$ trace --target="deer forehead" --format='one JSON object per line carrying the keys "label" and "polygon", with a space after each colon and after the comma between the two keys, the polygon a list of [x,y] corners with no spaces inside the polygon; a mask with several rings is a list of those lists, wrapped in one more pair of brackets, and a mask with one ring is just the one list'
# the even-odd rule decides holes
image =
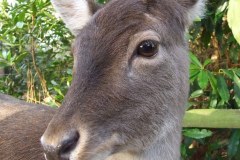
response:
{"label": "deer forehead", "polygon": [[[163,22],[172,21],[172,22],[183,21],[183,14],[182,10],[178,8],[174,8],[174,1],[169,1],[169,3],[163,2],[159,3],[153,2],[150,3],[155,3],[157,5],[149,4],[144,0],[122,1],[110,1],[107,5],[92,16],[90,16],[90,10],[84,0],[80,0],[76,6],[74,6],[76,0],[71,0],[75,2],[66,2],[62,4],[64,6],[58,7],[62,9],[58,11],[61,15],[65,22],[68,28],[70,28],[76,36],[81,28],[85,27],[89,27],[90,23],[96,25],[92,32],[95,30],[99,30],[107,32],[113,32],[119,30],[119,31],[130,26],[138,27],[151,26],[151,24],[156,24],[161,21]],[[68,7],[64,7],[65,4]],[[170,23],[165,23],[166,25],[169,24]],[[179,26],[180,24],[174,24]],[[167,27],[173,27],[172,25]],[[177,20],[174,21],[174,19],[179,19]]]}

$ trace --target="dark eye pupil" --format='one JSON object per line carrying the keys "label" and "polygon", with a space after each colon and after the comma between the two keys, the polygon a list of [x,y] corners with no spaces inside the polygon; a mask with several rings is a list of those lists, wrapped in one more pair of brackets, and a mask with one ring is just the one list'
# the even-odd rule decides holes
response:
{"label": "dark eye pupil", "polygon": [[155,55],[156,53],[157,55],[158,49],[158,42],[156,41],[150,40],[146,40],[148,41],[144,41],[139,45],[138,50],[138,54],[142,56],[149,57],[151,57]]}

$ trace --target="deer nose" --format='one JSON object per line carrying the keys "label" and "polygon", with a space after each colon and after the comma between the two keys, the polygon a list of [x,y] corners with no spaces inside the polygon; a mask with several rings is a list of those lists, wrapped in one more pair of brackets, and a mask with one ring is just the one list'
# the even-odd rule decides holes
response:
{"label": "deer nose", "polygon": [[68,132],[65,136],[64,134],[62,141],[61,139],[60,142],[54,145],[55,144],[48,144],[46,139],[43,139],[46,137],[42,137],[41,141],[44,151],[45,151],[45,155],[47,160],[68,160],[70,159],[70,155],[71,153],[75,148],[79,140],[80,134],[79,136],[79,132],[75,131],[70,131],[72,132]]}

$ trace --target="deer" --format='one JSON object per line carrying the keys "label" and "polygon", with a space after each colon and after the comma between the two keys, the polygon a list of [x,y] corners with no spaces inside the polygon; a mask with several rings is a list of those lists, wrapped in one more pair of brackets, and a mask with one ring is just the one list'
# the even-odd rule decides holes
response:
{"label": "deer", "polygon": [[[187,40],[184,36],[196,17],[201,16],[204,10],[205,0],[112,0],[104,5],[99,5],[93,0],[51,0],[53,6],[71,32],[75,37],[73,44],[73,53],[74,59],[72,83],[61,106],[54,114],[42,136],[39,136],[42,148],[39,152],[44,153],[45,160],[167,160],[175,160],[180,159],[180,151],[182,122],[188,97],[189,87],[189,65]],[[44,131],[39,128],[38,133]],[[34,159],[41,159],[40,157]]]}
{"label": "deer", "polygon": [[41,138],[41,142],[47,160],[173,160],[180,159],[181,128],[189,91],[189,71],[188,49],[185,34],[194,19],[202,13],[205,0],[111,0],[104,6],[98,5],[92,0],[51,0],[54,7],[75,37],[73,48],[74,63],[72,83],[61,106],[50,122],[45,132]]}

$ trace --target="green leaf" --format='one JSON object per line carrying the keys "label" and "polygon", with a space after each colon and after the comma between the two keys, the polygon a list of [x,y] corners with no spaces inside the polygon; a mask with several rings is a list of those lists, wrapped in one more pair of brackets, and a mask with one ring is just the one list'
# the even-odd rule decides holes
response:
{"label": "green leaf", "polygon": [[203,68],[203,67],[201,63],[196,56],[192,53],[190,53],[190,57],[191,63],[199,67],[199,68]]}
{"label": "green leaf", "polygon": [[237,107],[240,108],[240,87],[238,87],[238,86],[235,82],[234,87],[234,98],[237,104]]}
{"label": "green leaf", "polygon": [[31,6],[32,8],[31,7],[32,11],[32,13],[35,17],[37,10],[37,6],[36,1],[34,1]]}
{"label": "green leaf", "polygon": [[4,62],[0,60],[0,67],[1,69],[6,67],[11,66],[9,64]]}
{"label": "green leaf", "polygon": [[19,15],[17,15],[19,21],[24,21],[25,17],[25,11],[26,13],[25,9],[23,12],[19,13]]}
{"label": "green leaf", "polygon": [[227,18],[229,26],[232,30],[233,34],[235,38],[238,42],[240,45],[240,0],[230,0],[229,3],[229,7],[227,15],[228,18]]}
{"label": "green leaf", "polygon": [[234,78],[233,79],[236,85],[240,88],[240,81],[239,77],[235,74],[234,73]]}
{"label": "green leaf", "polygon": [[228,148],[228,156],[231,158],[233,158],[236,154],[238,150],[238,148],[240,144],[240,130],[235,130],[237,131],[234,131],[229,141]]}
{"label": "green leaf", "polygon": [[188,155],[187,156],[187,151],[186,146],[182,144],[181,147],[181,156],[183,157],[187,157]]}
{"label": "green leaf", "polygon": [[228,102],[228,101],[230,98],[229,90],[225,80],[222,76],[217,76],[217,86],[218,92],[221,98],[224,102]]}
{"label": "green leaf", "polygon": [[217,81],[214,75],[209,71],[208,70],[208,75],[211,86],[213,90],[213,94],[214,92],[216,95],[217,91]]}
{"label": "green leaf", "polygon": [[198,83],[201,88],[204,89],[208,86],[209,81],[208,77],[208,73],[206,71],[202,70],[202,72],[201,70],[198,76]]}
{"label": "green leaf", "polygon": [[234,75],[234,79],[233,77],[234,81],[234,91],[235,95],[234,98],[238,106],[239,109],[240,107],[240,81],[239,77],[235,74]]}
{"label": "green leaf", "polygon": [[198,91],[194,91],[191,95],[190,98],[196,98],[201,96],[201,94],[202,96],[204,92],[202,91],[204,90],[196,90]]}
{"label": "green leaf", "polygon": [[187,129],[183,131],[183,134],[184,136],[196,139],[201,139],[212,136],[212,132],[208,130],[204,129],[200,130],[201,129]]}
{"label": "green leaf", "polygon": [[217,97],[216,95],[212,95],[210,101],[210,108],[216,108],[218,102]]}
{"label": "green leaf", "polygon": [[21,54],[15,58],[14,62],[17,63],[21,62],[28,54],[29,53],[23,53]]}
{"label": "green leaf", "polygon": [[233,79],[234,75],[234,72],[233,74],[232,70],[225,69],[221,69],[221,71],[223,71],[225,75],[229,77],[231,79]]}
{"label": "green leaf", "polygon": [[64,97],[64,96],[62,92],[59,88],[55,87],[54,88],[54,89],[57,93],[63,97]]}
{"label": "green leaf", "polygon": [[235,74],[240,77],[240,68],[236,69],[234,69]]}
{"label": "green leaf", "polygon": [[213,62],[212,61],[211,59],[207,59],[206,61],[205,59],[203,66],[205,67]]}
{"label": "green leaf", "polygon": [[7,53],[7,59],[10,63],[11,61],[12,55],[10,51]]}
{"label": "green leaf", "polygon": [[197,78],[199,73],[200,73],[200,70],[190,70],[190,81],[192,82]]}

